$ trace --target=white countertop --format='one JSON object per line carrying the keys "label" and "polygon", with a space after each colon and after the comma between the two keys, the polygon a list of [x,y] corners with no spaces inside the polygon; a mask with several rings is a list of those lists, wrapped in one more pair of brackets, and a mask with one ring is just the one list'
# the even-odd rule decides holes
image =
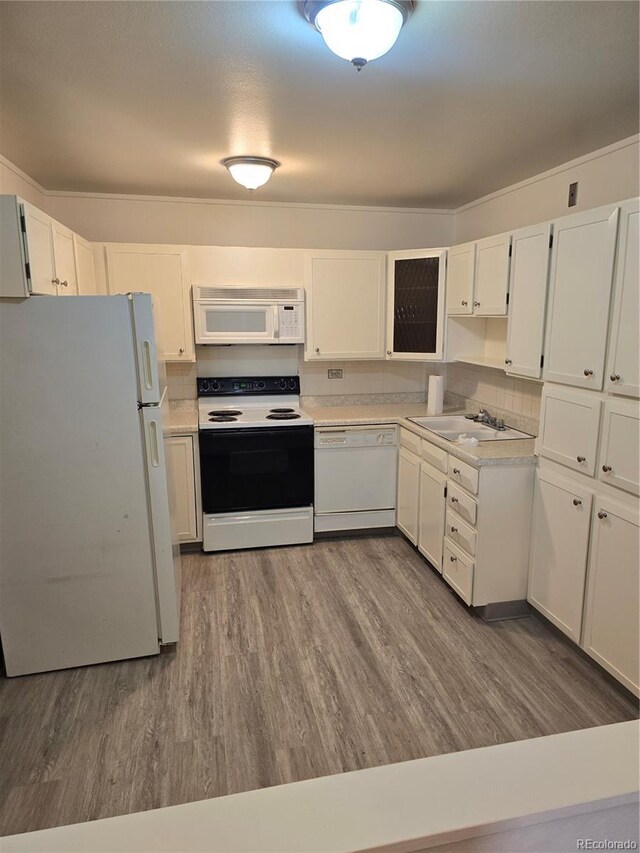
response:
{"label": "white countertop", "polygon": [[[413,417],[423,417],[427,415],[426,404],[383,404],[381,405],[359,405],[332,407],[305,407],[305,411],[313,418],[315,426],[341,426],[391,423],[400,425],[475,467],[490,465],[535,465],[538,458],[534,455],[535,439],[513,439],[501,441],[482,442],[473,448],[463,447],[441,437],[431,431],[419,426],[407,419]],[[460,410],[444,412],[445,415],[462,414]]]}
{"label": "white countertop", "polygon": [[169,851],[223,853],[301,853],[307,851],[421,850],[518,827],[549,824],[543,850],[555,850],[558,820],[580,814],[586,820],[595,812],[637,801],[639,722],[632,721],[361,770],[123,816],[7,837],[0,841],[2,853],[165,853]]}

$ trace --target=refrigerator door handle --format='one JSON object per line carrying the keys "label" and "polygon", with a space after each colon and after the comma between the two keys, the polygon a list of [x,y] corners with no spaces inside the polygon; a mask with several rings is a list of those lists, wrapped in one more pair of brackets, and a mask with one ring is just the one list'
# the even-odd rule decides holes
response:
{"label": "refrigerator door handle", "polygon": [[154,386],[153,381],[152,350],[151,343],[149,340],[142,341],[143,359],[143,368],[145,388],[148,390],[152,390]]}
{"label": "refrigerator door handle", "polygon": [[160,466],[159,448],[158,425],[157,420],[149,420],[150,446],[150,457],[151,465],[156,468]]}

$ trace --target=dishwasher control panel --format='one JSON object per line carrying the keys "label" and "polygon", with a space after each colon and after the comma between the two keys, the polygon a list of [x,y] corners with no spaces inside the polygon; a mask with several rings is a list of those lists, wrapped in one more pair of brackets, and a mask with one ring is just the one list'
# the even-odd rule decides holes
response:
{"label": "dishwasher control panel", "polygon": [[397,445],[397,431],[395,427],[388,427],[384,428],[376,427],[360,428],[355,427],[342,429],[315,429],[315,448],[320,449],[345,448],[352,447],[391,447]]}

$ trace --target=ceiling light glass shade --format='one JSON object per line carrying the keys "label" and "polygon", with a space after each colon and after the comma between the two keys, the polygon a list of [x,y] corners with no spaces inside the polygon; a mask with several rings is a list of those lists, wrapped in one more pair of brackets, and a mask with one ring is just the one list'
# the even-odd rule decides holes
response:
{"label": "ceiling light glass shade", "polygon": [[252,191],[267,183],[274,171],[280,164],[276,161],[269,158],[255,157],[231,157],[223,160],[222,163],[228,170],[235,181],[249,190]]}
{"label": "ceiling light glass shade", "polygon": [[329,0],[329,2],[314,2],[307,0],[305,7],[305,14],[308,19],[319,31],[328,47],[338,56],[351,62],[360,70],[366,63],[387,53],[394,45],[412,7],[412,3],[399,0]]}

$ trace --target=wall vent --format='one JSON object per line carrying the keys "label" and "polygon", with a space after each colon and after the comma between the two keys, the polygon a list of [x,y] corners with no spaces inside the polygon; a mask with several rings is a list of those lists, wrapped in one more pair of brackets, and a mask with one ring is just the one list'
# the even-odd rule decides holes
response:
{"label": "wall vent", "polygon": [[303,288],[281,287],[255,287],[238,285],[240,286],[193,286],[193,299],[216,299],[238,301],[265,302],[284,302],[303,301]]}

